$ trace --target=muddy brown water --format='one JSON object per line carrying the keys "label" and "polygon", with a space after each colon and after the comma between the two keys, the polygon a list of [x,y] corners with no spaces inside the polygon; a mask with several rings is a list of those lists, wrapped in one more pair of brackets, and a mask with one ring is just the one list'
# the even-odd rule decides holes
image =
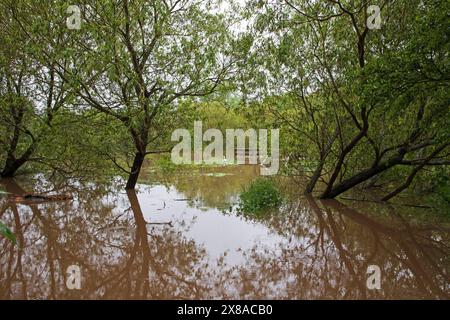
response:
{"label": "muddy brown water", "polygon": [[[39,203],[34,202],[14,203],[3,192],[0,196],[0,219],[15,232],[18,244],[14,246],[5,239],[0,239],[0,299],[203,299],[207,298],[276,299],[394,299],[449,298],[450,237],[448,220],[428,209],[391,206],[359,202],[320,201],[310,198],[290,196],[280,210],[259,216],[242,216],[235,211],[239,193],[259,175],[257,166],[230,166],[221,168],[202,169],[191,173],[156,176],[149,170],[143,173],[136,192],[124,192],[118,183],[105,185],[91,183],[69,187],[74,199],[70,201]],[[46,191],[52,188],[51,184],[41,179],[30,181],[2,179],[0,183],[1,190],[15,194]],[[381,289],[367,288],[368,268],[372,264],[380,267]],[[80,289],[70,290],[67,284],[71,279],[67,273],[68,267],[74,265],[80,269]]]}

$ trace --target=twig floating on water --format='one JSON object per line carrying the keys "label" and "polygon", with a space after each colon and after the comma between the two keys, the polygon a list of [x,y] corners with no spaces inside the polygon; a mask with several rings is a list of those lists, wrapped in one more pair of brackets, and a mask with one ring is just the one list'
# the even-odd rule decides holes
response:
{"label": "twig floating on water", "polygon": [[381,204],[387,204],[399,206],[413,207],[420,208],[428,209],[432,209],[432,207],[428,206],[421,205],[405,204],[391,203],[390,201],[389,203],[382,201],[378,200],[360,199],[345,197],[340,197],[341,199],[346,200],[354,201],[367,202],[371,202]]}
{"label": "twig floating on water", "polygon": [[147,225],[170,225],[168,226],[173,227],[172,221],[168,221],[170,222],[146,222]]}

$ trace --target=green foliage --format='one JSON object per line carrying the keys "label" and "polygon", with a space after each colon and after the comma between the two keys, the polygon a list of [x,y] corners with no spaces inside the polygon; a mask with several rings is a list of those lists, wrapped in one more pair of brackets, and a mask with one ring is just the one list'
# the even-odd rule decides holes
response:
{"label": "green foliage", "polygon": [[0,221],[0,235],[6,238],[12,242],[14,244],[16,244],[17,243],[16,238],[13,232],[5,225]]}
{"label": "green foliage", "polygon": [[172,162],[170,156],[161,156],[156,159],[154,165],[155,163],[156,168],[164,174],[170,174],[175,172],[178,168],[178,166]]}
{"label": "green foliage", "polygon": [[[195,120],[203,120],[203,129],[216,128],[224,133],[227,128],[280,128],[280,153],[290,161],[284,168],[288,173],[311,177],[316,169],[321,180],[331,185],[348,180],[366,170],[394,159],[403,147],[410,148],[401,160],[411,163],[397,163],[375,177],[378,183],[393,189],[407,179],[412,168],[439,146],[449,141],[450,128],[449,89],[449,2],[445,0],[409,0],[387,1],[382,10],[382,29],[370,30],[366,28],[366,1],[331,1],[293,0],[289,2],[249,0],[242,12],[217,10],[221,1],[176,1],[173,8],[163,0],[109,1],[80,1],[84,19],[80,30],[68,30],[66,24],[68,0],[28,1],[1,1],[0,6],[0,172],[12,172],[7,168],[23,166],[29,172],[56,170],[68,176],[82,175],[91,177],[101,173],[127,172],[136,156],[171,148],[170,133],[175,128],[191,129]],[[167,157],[159,157],[154,164],[165,174],[178,170]],[[435,177],[426,166],[414,181],[428,187]],[[434,191],[443,195],[440,201],[445,201],[446,185],[433,185]],[[449,162],[448,146],[434,160]],[[240,19],[248,21],[248,29],[234,30]],[[412,184],[414,191],[426,189]],[[330,182],[334,170],[338,179]]]}
{"label": "green foliage", "polygon": [[433,206],[437,208],[443,214],[450,217],[450,177],[447,175],[437,175],[439,176],[434,175],[434,179],[432,181],[432,187],[431,192],[429,192],[426,198],[427,202],[428,202]]}
{"label": "green foliage", "polygon": [[197,102],[189,99],[183,100],[178,109],[178,126],[187,129],[192,130],[193,128],[194,121],[202,121],[203,129],[204,131],[211,128],[218,129],[225,135],[225,130],[237,128],[244,129],[250,128],[251,124],[246,116],[246,113],[234,99],[224,99],[220,100],[214,100]]}
{"label": "green foliage", "polygon": [[282,203],[283,199],[279,191],[273,181],[268,179],[263,178],[259,178],[251,184],[249,188],[240,194],[240,198],[239,211],[246,214],[250,213],[258,215],[264,212],[268,209],[273,209],[279,207]]}
{"label": "green foliage", "polygon": [[[248,72],[252,74],[246,87],[254,87],[261,96],[259,109],[266,115],[273,113],[272,124],[281,127],[281,152],[290,157],[289,172],[303,176],[321,178],[314,181],[313,189],[321,188],[317,181],[322,180],[338,192],[361,185],[363,177],[377,175],[375,167],[384,171],[382,177],[394,180],[378,180],[379,184],[389,184],[391,190],[404,183],[413,168],[441,146],[445,148],[434,159],[448,160],[450,118],[448,81],[450,72],[448,30],[448,1],[388,1],[382,10],[382,27],[378,30],[366,29],[366,3],[362,1],[347,1],[335,2],[304,0],[292,0],[289,6],[282,2],[266,2],[255,0],[248,5],[248,10],[255,19],[254,33],[257,38],[251,51],[254,65],[249,63]],[[337,195],[329,192],[325,197]]]}
{"label": "green foliage", "polygon": [[447,176],[441,176],[437,181],[434,190],[437,194],[441,197],[450,205],[450,178]]}

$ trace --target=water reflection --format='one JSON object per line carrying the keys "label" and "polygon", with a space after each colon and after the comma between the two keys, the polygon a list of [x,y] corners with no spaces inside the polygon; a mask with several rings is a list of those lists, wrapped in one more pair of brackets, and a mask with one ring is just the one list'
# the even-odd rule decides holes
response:
{"label": "water reflection", "polygon": [[[0,239],[0,299],[113,299],[270,298],[291,299],[336,298],[343,299],[366,298],[449,298],[449,231],[444,224],[431,224],[414,220],[390,207],[376,208],[377,214],[373,215],[335,201],[317,201],[311,198],[291,201],[278,212],[257,220],[237,215],[233,210],[226,215],[217,208],[232,202],[245,180],[229,188],[221,198],[210,197],[211,189],[218,186],[218,179],[235,179],[240,175],[200,175],[200,179],[192,176],[192,190],[178,180],[164,184],[140,185],[139,192],[122,192],[114,186],[94,188],[89,192],[73,190],[74,201],[43,203],[16,203],[3,196],[0,203],[0,219],[10,226],[17,235],[18,245],[14,246],[4,239]],[[371,264],[379,265],[382,271],[382,290],[368,290],[366,286],[367,268]],[[66,269],[71,265],[79,265],[82,272],[82,290],[68,290]],[[27,185],[25,190],[15,181],[2,179],[1,184],[6,191],[18,195],[40,188],[40,185]],[[201,197],[203,201],[200,205],[192,199]]]}
{"label": "water reflection", "polygon": [[173,187],[185,196],[186,200],[191,202],[192,206],[222,209],[228,208],[230,204],[236,201],[236,197],[240,191],[244,189],[253,180],[260,175],[260,170],[259,166],[251,165],[243,165],[239,166],[202,167],[193,173],[189,171],[189,175],[183,174],[177,174],[167,175],[155,178],[153,173],[144,172],[141,176],[140,183],[144,182],[152,184],[163,185],[168,188]]}
{"label": "water reflection", "polygon": [[[255,298],[278,297],[300,299],[321,298],[330,299],[405,298],[449,298],[449,287],[448,268],[449,264],[448,229],[436,226],[424,224],[412,225],[391,208],[384,208],[391,213],[382,219],[376,219],[333,200],[319,202],[309,197],[306,204],[299,202],[290,204],[283,213],[271,217],[266,223],[272,225],[281,233],[289,237],[289,230],[295,230],[295,235],[291,236],[288,244],[280,244],[276,250],[251,251],[247,257],[247,262],[243,268],[238,268],[237,280]],[[380,266],[382,273],[382,290],[368,290],[366,286],[367,274],[367,267],[374,264]],[[244,293],[241,298],[250,297]]]}

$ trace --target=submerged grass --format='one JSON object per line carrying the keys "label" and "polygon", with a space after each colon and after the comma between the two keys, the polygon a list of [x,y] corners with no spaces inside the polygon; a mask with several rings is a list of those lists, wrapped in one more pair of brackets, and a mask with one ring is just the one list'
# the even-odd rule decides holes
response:
{"label": "submerged grass", "polygon": [[5,225],[0,221],[0,236],[2,236],[6,238],[12,242],[14,244],[16,244],[16,238],[13,232]]}
{"label": "submerged grass", "polygon": [[268,209],[274,209],[279,207],[282,203],[283,199],[278,189],[273,181],[269,179],[265,178],[258,178],[243,192],[240,195],[240,201],[238,210],[242,213],[247,214],[263,215]]}

